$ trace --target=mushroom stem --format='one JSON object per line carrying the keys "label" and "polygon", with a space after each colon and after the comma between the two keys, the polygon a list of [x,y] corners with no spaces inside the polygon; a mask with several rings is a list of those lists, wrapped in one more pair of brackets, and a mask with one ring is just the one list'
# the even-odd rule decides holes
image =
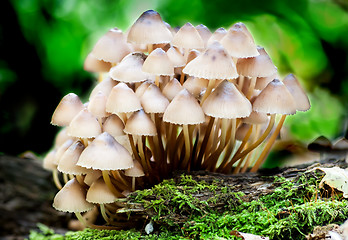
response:
{"label": "mushroom stem", "polygon": [[106,213],[105,207],[104,204],[100,204],[100,208],[101,214],[103,218],[106,222],[108,224],[110,224],[110,221]]}
{"label": "mushroom stem", "polygon": [[[255,153],[254,151],[253,153],[249,153],[247,156],[246,160],[242,169],[241,168],[241,173],[247,172],[246,171],[247,169],[250,164],[250,161],[253,155],[254,157]],[[257,124],[255,128],[255,132],[253,138],[251,142],[253,142],[259,137],[260,131],[260,124]]]}
{"label": "mushroom stem", "polygon": [[151,171],[151,167],[149,162],[147,160],[145,155],[145,151],[143,150],[145,150],[143,142],[142,136],[138,136],[137,143],[138,141],[138,148],[140,156],[141,161],[145,169],[149,172]]}
{"label": "mushroom stem", "polygon": [[198,160],[199,162],[199,168],[202,163],[203,154],[204,154],[206,148],[211,132],[213,124],[215,119],[212,117],[211,116],[207,127],[205,133],[202,143],[200,147],[198,156],[195,161],[195,165],[197,165]]}
{"label": "mushroom stem", "polygon": [[59,190],[62,189],[62,186],[59,179],[58,174],[58,170],[56,169],[52,171],[53,179],[56,186]]}
{"label": "mushroom stem", "polygon": [[76,212],[75,213],[75,214],[77,218],[85,227],[94,229],[105,230],[118,230],[121,228],[119,227],[104,226],[100,226],[88,223],[81,214],[82,213]]}
{"label": "mushroom stem", "polygon": [[251,172],[256,172],[264,161],[267,156],[268,156],[269,152],[275,141],[278,135],[279,134],[284,122],[287,115],[283,114],[280,119],[278,124],[275,130],[272,134],[267,143],[265,147],[261,153],[255,164],[250,171]]}
{"label": "mushroom stem", "polygon": [[244,76],[243,75],[239,75],[238,86],[238,90],[242,91],[242,90],[244,83]]}
{"label": "mushroom stem", "polygon": [[135,177],[132,177],[132,190],[134,193],[135,189]]}
{"label": "mushroom stem", "polygon": [[105,183],[113,194],[117,197],[124,197],[114,186],[111,181],[109,174],[107,170],[102,170],[102,173],[103,179]]}
{"label": "mushroom stem", "polygon": [[160,77],[161,76],[157,75],[155,77],[155,84],[158,88],[159,86],[160,82],[159,84]]}
{"label": "mushroom stem", "polygon": [[246,97],[250,100],[251,97],[253,93],[256,83],[256,81],[257,77],[252,77],[250,83]]}
{"label": "mushroom stem", "polygon": [[153,50],[153,44],[147,44],[147,49],[149,55]]}
{"label": "mushroom stem", "polygon": [[98,73],[98,81],[99,83],[103,81],[103,73]]}
{"label": "mushroom stem", "polygon": [[69,180],[68,175],[65,173],[63,173],[63,177],[64,183],[67,183]]}
{"label": "mushroom stem", "polygon": [[133,154],[137,161],[138,159],[139,163],[141,160],[138,154],[138,151],[136,149],[133,137],[131,134],[128,134],[128,136],[131,147]]}
{"label": "mushroom stem", "polygon": [[247,149],[240,153],[239,154],[235,154],[232,160],[234,162],[243,157],[250,152],[260,145],[266,138],[272,129],[274,125],[275,119],[275,114],[271,114],[271,116],[268,127],[267,128],[265,131],[257,141],[250,145]]}
{"label": "mushroom stem", "polygon": [[216,148],[218,141],[218,135],[219,135],[221,119],[217,118],[215,118],[215,126],[214,133],[211,137],[212,141],[211,147],[206,148],[205,153],[205,164],[207,164],[206,159],[212,154],[208,154],[214,152]]}
{"label": "mushroom stem", "polygon": [[203,105],[203,104],[206,99],[210,94],[215,85],[216,80],[214,79],[210,79],[212,80],[209,80],[207,89],[206,90],[203,96],[201,101],[201,105]]}
{"label": "mushroom stem", "polygon": [[187,124],[183,124],[183,130],[185,145],[185,157],[182,164],[182,167],[185,168],[187,167],[187,170],[190,171],[190,166],[189,162],[191,151],[191,147],[190,136],[188,126]]}

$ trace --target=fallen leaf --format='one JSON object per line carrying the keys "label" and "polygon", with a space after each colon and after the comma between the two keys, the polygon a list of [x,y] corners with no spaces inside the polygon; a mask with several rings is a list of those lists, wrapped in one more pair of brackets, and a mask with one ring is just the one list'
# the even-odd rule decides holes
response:
{"label": "fallen leaf", "polygon": [[344,198],[348,198],[348,174],[347,170],[339,168],[339,167],[328,168],[324,168],[318,167],[320,168],[315,168],[322,171],[326,174],[319,184],[320,189],[324,186],[324,183],[335,189],[340,191],[343,192],[343,196]]}

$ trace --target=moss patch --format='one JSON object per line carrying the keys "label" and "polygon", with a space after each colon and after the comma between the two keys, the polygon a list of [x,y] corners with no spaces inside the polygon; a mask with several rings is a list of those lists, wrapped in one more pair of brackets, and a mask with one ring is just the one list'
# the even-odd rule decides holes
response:
{"label": "moss patch", "polygon": [[183,175],[176,180],[166,180],[150,189],[135,192],[129,198],[130,211],[132,204],[140,204],[144,206],[145,212],[149,217],[147,223],[152,220],[155,231],[148,236],[143,230],[111,231],[102,231],[87,229],[80,232],[68,232],[65,236],[57,235],[46,229],[31,233],[29,239],[34,240],[67,239],[181,239],[185,238],[196,239],[214,239],[219,238],[234,239],[229,233],[233,230],[271,237],[269,239],[305,239],[305,235],[313,231],[313,227],[327,225],[332,223],[341,224],[348,216],[348,201],[341,198],[341,194],[318,190],[318,185],[322,177],[314,173],[305,173],[294,179],[290,180],[280,177],[273,178],[272,190],[260,196],[256,199],[251,197],[252,193],[234,192],[234,186],[230,186],[216,180],[209,184],[203,181],[196,181],[189,175]]}

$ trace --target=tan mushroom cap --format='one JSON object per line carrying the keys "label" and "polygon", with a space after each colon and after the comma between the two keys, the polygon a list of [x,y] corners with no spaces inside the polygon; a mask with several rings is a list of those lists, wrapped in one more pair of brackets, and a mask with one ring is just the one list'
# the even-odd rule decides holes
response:
{"label": "tan mushroom cap", "polygon": [[167,98],[163,95],[160,89],[160,88],[153,84],[151,84],[144,92],[140,100],[144,110],[147,113],[164,113],[165,110],[169,104],[169,102]]}
{"label": "tan mushroom cap", "polygon": [[53,206],[55,209],[60,211],[73,213],[74,212],[85,212],[91,210],[94,206],[94,205],[86,201],[86,192],[84,188],[80,186],[80,185],[74,177],[73,179],[69,180],[64,186],[56,195],[54,199]]}
{"label": "tan mushroom cap", "polygon": [[80,156],[79,160],[77,165],[87,168],[102,170],[118,170],[131,168],[133,165],[133,160],[129,152],[120,144],[108,133],[104,132],[95,138],[85,149]]}
{"label": "tan mushroom cap", "polygon": [[235,138],[236,136],[236,140],[243,141],[244,138],[248,131],[250,127],[250,124],[244,123],[243,123],[237,128]]}
{"label": "tan mushroom cap", "polygon": [[85,107],[77,95],[73,93],[69,93],[63,97],[55,110],[52,116],[51,124],[53,125],[60,126],[68,126],[73,118]]}
{"label": "tan mushroom cap", "polygon": [[199,124],[205,122],[205,117],[204,113],[197,100],[185,89],[183,89],[177,94],[168,106],[163,116],[163,121],[168,122],[174,124],[186,124],[184,125],[193,124]]}
{"label": "tan mushroom cap", "polygon": [[202,78],[190,77],[184,82],[183,87],[187,89],[195,98],[199,98],[202,93],[204,92],[208,85],[208,82],[209,80]]}
{"label": "tan mushroom cap", "polygon": [[146,90],[152,83],[153,82],[148,81],[144,81],[146,82],[141,83],[141,85],[137,87],[137,89],[135,91],[136,96],[137,96],[140,100],[142,96]]}
{"label": "tan mushroom cap", "polygon": [[50,150],[45,156],[43,160],[43,168],[47,170],[56,170],[57,168],[57,164],[55,164],[55,158],[56,150],[54,149],[52,150]]}
{"label": "tan mushroom cap", "polygon": [[68,135],[75,137],[82,138],[93,138],[97,136],[101,133],[101,128],[99,123],[96,117],[90,112],[86,109],[83,109],[73,118],[69,126],[68,131]]}
{"label": "tan mushroom cap", "polygon": [[245,33],[245,29],[239,25],[234,25],[229,29],[227,33],[220,41],[220,42],[231,56],[237,58],[244,58],[255,57],[259,55],[259,53],[256,46],[254,41],[250,34]]}
{"label": "tan mushroom cap", "polygon": [[174,36],[172,41],[172,45],[179,48],[190,49],[203,49],[204,47],[204,42],[196,28],[190,23],[186,23],[186,24],[182,26],[179,30]]}
{"label": "tan mushroom cap", "polygon": [[66,150],[73,144],[74,140],[71,138],[69,139],[68,139],[58,148],[57,149],[57,150],[54,157],[54,161],[53,163],[57,165],[58,165],[60,159]]}
{"label": "tan mushroom cap", "polygon": [[224,79],[218,86],[208,97],[203,103],[202,107],[206,115],[218,118],[225,118],[229,119],[236,118],[241,118],[249,116],[252,110],[252,106],[248,99],[238,90],[234,84]]}
{"label": "tan mushroom cap", "polygon": [[265,48],[259,47],[257,49],[260,54],[259,56],[248,58],[244,58],[238,59],[237,65],[237,69],[239,74],[247,77],[267,77],[272,75],[276,73],[277,69],[273,63],[271,59],[264,49]]}
{"label": "tan mushroom cap", "polygon": [[173,76],[174,74],[174,66],[164,50],[160,48],[157,48],[151,52],[144,62],[142,68],[143,71],[150,74],[156,75]]}
{"label": "tan mushroom cap", "polygon": [[139,99],[131,88],[130,88],[124,83],[119,83],[114,87],[108,97],[106,105],[106,111],[115,114],[123,112],[125,113],[132,112],[139,110],[142,108]]}
{"label": "tan mushroom cap", "polygon": [[126,41],[126,39],[121,30],[117,29],[118,28],[114,28],[112,29],[111,29],[97,41],[91,53],[94,57],[100,60],[102,60],[106,62],[117,63],[121,61],[125,56],[131,52],[131,50],[128,45]]}
{"label": "tan mushroom cap", "polygon": [[107,72],[109,71],[111,67],[111,63],[109,62],[105,62],[101,60],[98,60],[95,56],[90,53],[91,54],[88,54],[84,62],[84,63],[83,67],[85,71],[92,72]]}
{"label": "tan mushroom cap", "polygon": [[72,139],[72,137],[68,135],[68,127],[64,127],[62,128],[61,128],[55,137],[54,142],[54,146],[55,148],[59,148],[66,140],[71,139]]}
{"label": "tan mushroom cap", "polygon": [[180,83],[175,77],[174,79],[170,80],[165,86],[162,91],[162,92],[165,97],[171,101],[180,91],[184,89],[182,85]]}
{"label": "tan mushroom cap", "polygon": [[59,161],[57,169],[61,172],[68,174],[79,175],[85,174],[89,171],[86,169],[76,165],[77,162],[82,152],[85,148],[85,147],[82,142],[78,141],[76,141],[67,149],[59,160]]}
{"label": "tan mushroom cap", "polygon": [[283,81],[284,84],[290,92],[294,99],[296,104],[296,110],[301,111],[305,111],[309,110],[311,106],[307,95],[301,86],[299,82],[296,77],[292,74],[290,74],[286,76]]}
{"label": "tan mushroom cap", "polygon": [[167,43],[171,42],[173,36],[171,32],[163,21],[159,13],[153,10],[148,10],[141,15],[135,22],[131,27],[128,33],[127,41],[131,43],[138,44],[148,44]]}
{"label": "tan mushroom cap", "polygon": [[140,136],[153,136],[157,135],[156,127],[154,123],[151,119],[144,111],[145,110],[140,110],[138,111],[133,113],[127,121],[126,126],[125,124],[124,132],[128,134]]}
{"label": "tan mushroom cap", "polygon": [[262,124],[267,123],[268,119],[268,117],[266,113],[259,112],[253,111],[252,111],[250,115],[247,117],[243,119],[243,123],[252,124]]}
{"label": "tan mushroom cap", "polygon": [[91,98],[87,108],[89,112],[93,114],[95,117],[100,118],[107,117],[109,114],[105,111],[106,107],[107,96],[102,92],[100,90],[96,95]]}
{"label": "tan mushroom cap", "polygon": [[207,43],[208,46],[215,42],[216,41],[220,42],[223,37],[227,34],[227,30],[225,28],[221,27],[222,28],[218,28],[212,35],[209,39]]}
{"label": "tan mushroom cap", "polygon": [[105,96],[109,96],[110,93],[113,87],[116,86],[117,82],[113,80],[109,77],[105,79],[97,84],[93,89],[90,94],[89,99],[91,99],[100,92],[102,92]]}
{"label": "tan mushroom cap", "polygon": [[145,174],[141,165],[137,160],[135,160],[133,161],[134,165],[132,168],[125,170],[125,175],[131,177],[140,177],[145,176]]}
{"label": "tan mushroom cap", "polygon": [[117,115],[113,114],[106,118],[105,122],[103,124],[103,131],[106,132],[107,132],[115,138],[115,137],[124,135],[123,128],[124,130],[124,124],[123,122]]}
{"label": "tan mushroom cap", "polygon": [[171,46],[167,51],[167,55],[170,60],[172,63],[174,67],[182,67],[186,65],[186,61],[183,55],[173,46]]}
{"label": "tan mushroom cap", "polygon": [[209,28],[202,24],[200,24],[195,27],[196,29],[199,33],[204,43],[205,48],[206,47],[208,42],[208,41],[212,35],[212,34],[209,29]]}
{"label": "tan mushroom cap", "polygon": [[256,89],[261,90],[265,88],[268,84],[269,83],[274,79],[276,78],[279,79],[279,76],[277,72],[272,75],[267,77],[258,77],[256,81],[255,88]]}
{"label": "tan mushroom cap", "polygon": [[126,82],[130,83],[137,82],[141,82],[146,80],[148,76],[149,75],[142,71],[142,67],[146,57],[146,55],[142,53],[134,52],[136,53],[131,53],[126,56],[119,64],[111,68],[109,74],[112,79],[122,82]]}
{"label": "tan mushroom cap", "polygon": [[105,183],[103,179],[104,178],[99,178],[99,179],[93,182],[87,192],[86,199],[88,202],[96,204],[103,204],[112,203],[116,201],[117,199],[117,197],[113,194],[109,188]]}
{"label": "tan mushroom cap", "polygon": [[212,45],[208,46],[204,53],[201,54],[193,60],[187,64],[183,71],[186,74],[196,77],[208,79],[233,79],[239,77],[237,72],[236,67],[232,59],[220,43],[214,42]]}
{"label": "tan mushroom cap", "polygon": [[277,79],[275,79],[267,85],[260,93],[255,99],[253,103],[253,111],[260,112],[270,114],[292,114],[296,113],[296,105],[294,100],[291,94],[284,84]]}
{"label": "tan mushroom cap", "polygon": [[98,170],[87,169],[88,171],[88,172],[85,177],[84,179],[84,183],[85,183],[89,186],[91,186],[93,183],[95,181],[102,176],[102,171]]}
{"label": "tan mushroom cap", "polygon": [[199,51],[195,49],[191,49],[189,52],[188,56],[187,57],[186,64],[187,64],[193,60],[201,54],[201,52],[199,52]]}

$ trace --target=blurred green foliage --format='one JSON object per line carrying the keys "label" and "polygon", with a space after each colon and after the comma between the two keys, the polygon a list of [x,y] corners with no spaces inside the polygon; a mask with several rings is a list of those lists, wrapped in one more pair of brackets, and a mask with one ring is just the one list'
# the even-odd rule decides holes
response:
{"label": "blurred green foliage", "polygon": [[[310,93],[313,108],[307,113],[300,113],[288,119],[287,123],[296,139],[308,141],[320,135],[324,135],[329,138],[334,138],[343,133],[343,120],[347,117],[348,89],[348,17],[348,3],[340,0],[269,0],[265,1],[253,0],[218,0],[214,1],[202,0],[151,0],[147,1],[137,0],[101,0],[97,1],[87,0],[12,0],[11,4],[15,11],[22,32],[25,38],[35,49],[40,61],[42,78],[58,89],[62,96],[71,91],[82,95],[81,82],[89,81],[88,86],[92,85],[94,76],[83,71],[83,61],[95,42],[110,28],[117,27],[125,31],[143,11],[150,9],[157,10],[165,21],[174,26],[180,26],[189,21],[195,25],[202,23],[209,27],[212,32],[219,27],[229,28],[233,23],[240,21],[244,22],[252,33],[257,44],[265,47],[282,76],[290,72],[295,74]],[[0,59],[0,98],[7,88],[16,82],[16,72],[6,66],[6,59]],[[1,38],[10,37],[2,35],[0,30]]]}

